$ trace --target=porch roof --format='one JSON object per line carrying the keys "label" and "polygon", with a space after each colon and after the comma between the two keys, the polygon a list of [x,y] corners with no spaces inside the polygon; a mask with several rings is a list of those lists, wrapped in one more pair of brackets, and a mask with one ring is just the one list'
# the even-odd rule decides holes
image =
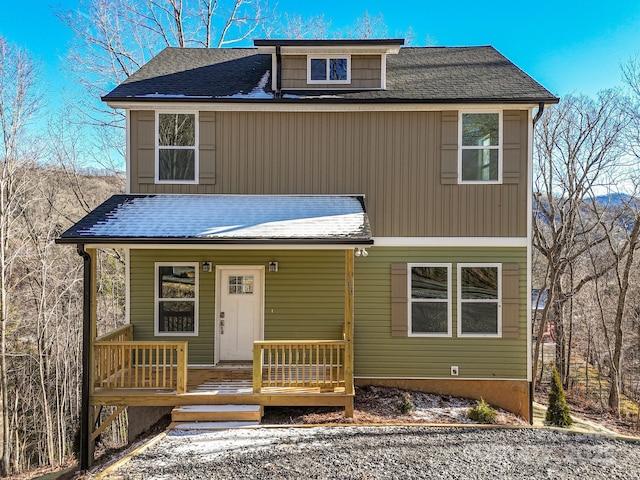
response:
{"label": "porch roof", "polygon": [[251,244],[259,245],[268,244],[369,245],[373,243],[363,195],[171,195],[165,194],[147,195],[125,194],[114,195],[61,235],[55,242],[66,244]]}

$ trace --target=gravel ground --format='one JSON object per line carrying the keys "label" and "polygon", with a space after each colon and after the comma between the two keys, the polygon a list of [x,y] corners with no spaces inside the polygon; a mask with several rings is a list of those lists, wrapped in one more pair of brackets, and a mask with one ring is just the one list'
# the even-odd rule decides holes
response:
{"label": "gravel ground", "polygon": [[540,479],[639,479],[640,475],[640,443],[626,442],[602,437],[570,434],[550,430],[411,427],[353,427],[277,428],[245,429],[214,432],[174,430],[165,438],[104,478],[109,479],[253,479],[368,479]]}

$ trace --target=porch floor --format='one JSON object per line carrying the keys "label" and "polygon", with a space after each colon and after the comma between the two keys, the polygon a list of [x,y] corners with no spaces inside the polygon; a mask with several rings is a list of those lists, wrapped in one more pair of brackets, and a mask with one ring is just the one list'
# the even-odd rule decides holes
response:
{"label": "porch floor", "polygon": [[322,390],[318,387],[301,386],[281,387],[283,386],[263,387],[260,393],[253,393],[251,364],[232,364],[213,367],[189,367],[188,372],[186,393],[178,394],[173,388],[96,388],[91,397],[91,403],[95,405],[175,406],[182,405],[227,404],[238,404],[272,406],[277,405],[285,406],[296,405],[314,406],[319,405],[339,406],[344,405],[345,399],[353,396],[345,393],[344,385],[328,390]]}

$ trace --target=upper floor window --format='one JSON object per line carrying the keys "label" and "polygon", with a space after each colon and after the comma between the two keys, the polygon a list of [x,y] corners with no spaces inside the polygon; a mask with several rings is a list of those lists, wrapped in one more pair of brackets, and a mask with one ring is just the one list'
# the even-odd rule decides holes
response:
{"label": "upper floor window", "polygon": [[324,56],[320,57],[316,56],[308,56],[308,83],[350,83],[350,58],[347,56],[334,57],[330,56]]}
{"label": "upper floor window", "polygon": [[156,123],[157,127],[156,144],[156,181],[171,183],[196,183],[198,178],[198,160],[197,143],[198,131],[197,127],[198,119],[196,113],[157,113]]}
{"label": "upper floor window", "polygon": [[501,301],[502,297],[501,264],[458,264],[458,336],[501,336]]}
{"label": "upper floor window", "polygon": [[451,285],[450,264],[409,264],[410,285],[409,312],[409,333],[413,336],[451,336]]}
{"label": "upper floor window", "polygon": [[461,113],[460,118],[459,132],[460,137],[459,160],[459,183],[500,183],[502,179],[502,152],[501,145],[502,129],[501,112],[482,112],[480,113]]}

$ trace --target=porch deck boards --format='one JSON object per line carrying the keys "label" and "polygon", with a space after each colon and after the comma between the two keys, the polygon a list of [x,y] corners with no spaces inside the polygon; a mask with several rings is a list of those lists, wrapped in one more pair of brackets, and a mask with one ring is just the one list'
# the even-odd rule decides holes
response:
{"label": "porch deck boards", "polygon": [[344,397],[348,397],[343,384],[327,390],[309,386],[263,387],[260,393],[253,393],[252,376],[252,367],[248,365],[233,366],[193,367],[188,370],[187,392],[179,395],[174,388],[96,388],[90,398],[94,405],[172,406],[197,404],[201,405],[209,404],[286,405],[344,405]]}

